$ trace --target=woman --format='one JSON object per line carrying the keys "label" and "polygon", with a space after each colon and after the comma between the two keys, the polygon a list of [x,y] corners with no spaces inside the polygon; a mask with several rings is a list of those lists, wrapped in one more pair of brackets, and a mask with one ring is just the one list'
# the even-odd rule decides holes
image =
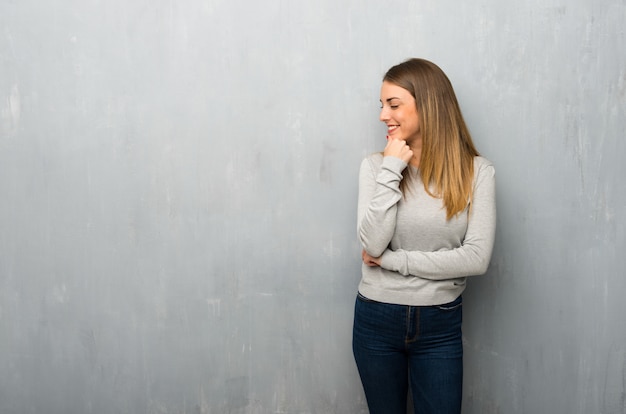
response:
{"label": "woman", "polygon": [[415,413],[451,414],[460,413],[463,374],[461,322],[462,318],[462,294],[468,276],[486,273],[491,255],[496,223],[494,166],[477,152],[464,121],[450,81],[437,65],[422,59],[411,59],[389,69],[382,82],[380,120],[387,125],[387,142],[384,152],[371,155],[362,162],[360,171],[358,207],[358,232],[362,246],[362,276],[356,301],[353,335],[353,351],[371,414],[406,414],[407,395],[410,388]]}

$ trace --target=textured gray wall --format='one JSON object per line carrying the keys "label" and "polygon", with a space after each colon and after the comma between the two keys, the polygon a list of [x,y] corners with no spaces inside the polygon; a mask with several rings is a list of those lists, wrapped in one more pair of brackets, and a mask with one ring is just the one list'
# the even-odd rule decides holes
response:
{"label": "textured gray wall", "polygon": [[436,61],[450,76],[479,149],[497,168],[499,213],[496,249],[488,275],[472,279],[465,297],[466,379],[464,413],[626,413],[625,188],[626,75],[625,0],[441,1],[384,1],[65,0],[0,0],[0,413],[363,413],[367,411],[350,348],[353,301],[360,268],[355,219],[358,164],[364,155],[383,147],[384,130],[377,120],[380,77],[389,66],[414,55]]}

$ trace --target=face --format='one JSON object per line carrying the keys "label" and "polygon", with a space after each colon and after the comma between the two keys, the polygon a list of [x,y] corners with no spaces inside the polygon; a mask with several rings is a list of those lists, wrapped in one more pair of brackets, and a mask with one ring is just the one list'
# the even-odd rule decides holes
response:
{"label": "face", "polygon": [[380,120],[386,124],[388,129],[386,134],[391,138],[404,140],[409,144],[421,142],[421,138],[420,123],[415,101],[410,92],[403,88],[392,83],[384,81],[381,88],[381,92],[380,96],[381,106]]}

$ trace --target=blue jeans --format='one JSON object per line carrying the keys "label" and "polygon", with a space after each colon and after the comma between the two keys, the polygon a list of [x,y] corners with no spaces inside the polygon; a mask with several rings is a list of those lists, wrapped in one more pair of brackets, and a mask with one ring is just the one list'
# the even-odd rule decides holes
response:
{"label": "blue jeans", "polygon": [[356,301],[353,334],[353,351],[371,414],[407,414],[407,392],[410,386],[415,414],[459,414],[461,410],[463,366],[463,352],[461,326],[462,320],[462,296],[447,304],[436,306],[410,306],[389,304],[372,301],[359,294]]}

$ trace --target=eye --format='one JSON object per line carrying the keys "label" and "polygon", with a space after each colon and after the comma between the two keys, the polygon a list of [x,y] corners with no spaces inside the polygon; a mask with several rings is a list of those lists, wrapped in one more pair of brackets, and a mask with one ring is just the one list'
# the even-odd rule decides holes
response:
{"label": "eye", "polygon": [[398,105],[390,105],[390,108],[395,110],[396,109],[400,106]]}

